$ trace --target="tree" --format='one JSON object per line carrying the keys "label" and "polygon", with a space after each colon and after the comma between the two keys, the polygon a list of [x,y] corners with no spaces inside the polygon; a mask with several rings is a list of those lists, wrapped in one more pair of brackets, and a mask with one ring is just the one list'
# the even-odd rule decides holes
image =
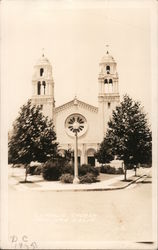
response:
{"label": "tree", "polygon": [[111,120],[107,123],[109,127],[107,131],[106,136],[102,145],[108,140],[108,150],[101,147],[102,154],[106,154],[110,149],[112,154],[117,156],[117,159],[124,160],[125,170],[125,181],[126,179],[127,170],[130,164],[135,165],[135,172],[139,163],[151,163],[152,157],[152,137],[151,133],[146,116],[139,102],[134,101],[127,95],[125,95],[122,102],[116,108],[113,112]]}
{"label": "tree", "polygon": [[104,163],[108,163],[114,159],[113,151],[112,150],[112,146],[110,142],[110,138],[108,138],[106,137],[100,145],[100,147],[98,151],[96,152],[94,156],[98,161],[99,162],[103,164]]}
{"label": "tree", "polygon": [[51,158],[55,157],[58,153],[58,145],[56,141],[56,135],[54,131],[53,121],[48,119],[48,117],[43,116],[41,111],[41,107],[32,105],[30,99],[25,106],[24,104],[20,110],[19,115],[13,125],[13,133],[9,142],[9,149],[8,153],[9,157],[9,162],[14,164],[19,163],[23,163],[26,167],[26,171],[25,182],[27,178],[27,165],[32,161],[44,162]]}
{"label": "tree", "polygon": [[68,162],[69,164],[72,159],[72,156],[74,152],[72,152],[74,151],[70,149],[66,150],[65,148],[63,155],[62,153],[61,157],[63,160],[64,165],[68,164]]}

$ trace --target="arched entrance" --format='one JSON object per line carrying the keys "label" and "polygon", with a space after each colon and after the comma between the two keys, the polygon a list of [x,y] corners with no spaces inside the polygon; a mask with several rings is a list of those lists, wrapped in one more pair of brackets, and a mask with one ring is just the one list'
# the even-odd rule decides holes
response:
{"label": "arched entrance", "polygon": [[94,158],[95,150],[91,148],[87,150],[87,163],[91,165],[91,166],[95,166],[95,156]]}

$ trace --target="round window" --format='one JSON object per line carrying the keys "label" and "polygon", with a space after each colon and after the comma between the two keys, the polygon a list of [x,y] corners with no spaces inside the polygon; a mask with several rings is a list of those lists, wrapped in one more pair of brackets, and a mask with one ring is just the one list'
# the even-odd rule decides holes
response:
{"label": "round window", "polygon": [[69,116],[68,116],[65,122],[65,126],[67,134],[71,136],[75,136],[75,134],[76,132],[78,136],[82,136],[87,130],[87,121],[85,117],[83,115],[79,114],[73,114]]}

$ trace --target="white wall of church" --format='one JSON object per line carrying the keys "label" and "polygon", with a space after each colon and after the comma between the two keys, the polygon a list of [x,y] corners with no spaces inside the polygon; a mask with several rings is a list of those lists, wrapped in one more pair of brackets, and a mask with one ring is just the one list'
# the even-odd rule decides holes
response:
{"label": "white wall of church", "polygon": [[65,125],[65,121],[68,116],[75,113],[83,115],[86,119],[88,124],[87,129],[87,130],[84,135],[80,136],[78,140],[79,143],[99,143],[98,138],[98,128],[99,130],[98,123],[98,114],[80,107],[74,105],[74,106],[71,107],[62,111],[55,113],[55,125],[56,129],[57,137],[58,142],[62,144],[68,144],[73,143],[74,139],[74,138],[68,135],[66,131]]}
{"label": "white wall of church", "polygon": [[[61,148],[64,149],[69,149],[73,150],[74,148],[74,137],[69,135],[69,134],[66,130],[66,126],[65,122],[67,118],[68,117],[73,114],[79,114],[85,117],[87,122],[87,128],[84,134],[80,136],[78,136],[78,155],[80,158],[80,163],[83,164],[87,164],[88,162],[88,158],[92,157],[93,158],[94,154],[98,148],[100,142],[98,137],[99,131],[99,127],[98,112],[97,108],[93,109],[90,108],[90,105],[83,105],[83,106],[79,104],[83,104],[80,101],[78,105],[74,105],[72,100],[71,105],[66,108],[66,107],[61,110],[60,109],[56,112],[55,113],[55,124],[57,137],[57,141],[59,142]],[[95,165],[97,165],[97,163],[95,160]]]}

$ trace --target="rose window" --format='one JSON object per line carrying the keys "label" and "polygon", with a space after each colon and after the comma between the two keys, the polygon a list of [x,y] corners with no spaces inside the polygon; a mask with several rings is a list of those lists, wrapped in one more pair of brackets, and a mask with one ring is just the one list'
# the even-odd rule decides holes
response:
{"label": "rose window", "polygon": [[74,136],[76,132],[78,136],[80,136],[84,134],[86,132],[87,128],[87,122],[85,118],[85,117],[80,114],[73,114],[69,116],[66,120],[65,124],[67,133],[72,136]]}

